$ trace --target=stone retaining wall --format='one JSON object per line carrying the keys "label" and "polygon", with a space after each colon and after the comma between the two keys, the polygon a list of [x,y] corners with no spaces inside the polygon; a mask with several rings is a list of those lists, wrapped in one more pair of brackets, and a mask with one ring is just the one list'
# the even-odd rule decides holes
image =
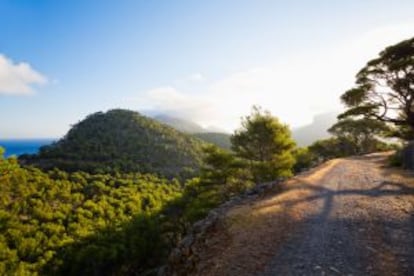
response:
{"label": "stone retaining wall", "polygon": [[207,217],[195,223],[187,235],[180,241],[178,245],[170,254],[167,265],[161,268],[158,273],[159,276],[177,276],[192,275],[196,273],[198,261],[200,260],[200,252],[208,246],[207,234],[221,223],[227,211],[231,208],[245,201],[254,199],[264,195],[271,190],[273,191],[278,188],[283,179],[277,181],[260,184],[241,195],[233,198],[214,209],[210,211]]}

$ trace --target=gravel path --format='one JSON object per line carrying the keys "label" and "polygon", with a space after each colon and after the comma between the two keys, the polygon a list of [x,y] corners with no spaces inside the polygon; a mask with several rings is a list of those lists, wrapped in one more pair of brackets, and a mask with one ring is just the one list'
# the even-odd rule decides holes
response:
{"label": "gravel path", "polygon": [[308,173],[295,178],[284,184],[284,193],[270,194],[253,202],[247,203],[234,209],[229,213],[221,229],[211,236],[211,245],[205,252],[207,260],[200,264],[199,275],[382,275],[414,275],[414,177],[400,171],[382,168],[386,154],[375,154],[357,158],[334,160]]}

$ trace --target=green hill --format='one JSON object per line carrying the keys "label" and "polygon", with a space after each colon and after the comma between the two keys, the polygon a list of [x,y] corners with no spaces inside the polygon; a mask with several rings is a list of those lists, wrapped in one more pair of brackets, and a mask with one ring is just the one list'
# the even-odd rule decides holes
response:
{"label": "green hill", "polygon": [[213,132],[205,132],[203,133],[198,133],[192,134],[196,137],[200,139],[209,143],[211,143],[221,148],[229,150],[231,149],[230,135],[225,133]]}
{"label": "green hill", "polygon": [[34,164],[46,170],[55,167],[68,171],[84,171],[96,173],[130,172],[155,173],[162,176],[171,177],[179,176],[184,177],[189,176],[198,171],[201,164],[202,147],[203,142],[191,136],[180,132],[155,120],[141,115],[137,112],[127,110],[115,109],[105,113],[99,112],[89,115],[82,121],[73,126],[71,130],[59,141],[49,146],[43,147],[38,155],[21,157],[23,163]]}

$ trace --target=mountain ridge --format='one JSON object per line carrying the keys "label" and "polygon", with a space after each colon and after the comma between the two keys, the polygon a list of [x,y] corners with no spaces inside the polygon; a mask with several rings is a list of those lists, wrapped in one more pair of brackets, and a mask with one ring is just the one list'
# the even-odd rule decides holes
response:
{"label": "mountain ridge", "polygon": [[190,120],[185,119],[171,116],[164,114],[153,116],[154,119],[171,127],[177,130],[191,135],[208,143],[210,143],[227,150],[231,150],[230,134],[225,132],[219,131],[219,128],[213,127],[205,128],[194,122]]}
{"label": "mountain ridge", "polygon": [[[179,118],[167,115],[159,115],[152,117],[155,119],[180,131],[192,134],[197,137],[205,141],[226,149],[230,149],[230,134],[220,131],[211,131],[207,128],[204,128],[198,124],[190,120],[182,118]],[[312,122],[306,125],[294,128],[291,131],[294,139],[299,146],[308,146],[318,140],[329,138],[331,136],[327,131],[337,120],[337,116],[339,112],[331,112],[321,113],[314,116]]]}
{"label": "mountain ridge", "polygon": [[338,113],[336,112],[326,112],[328,113],[323,113],[315,115],[311,123],[303,126],[292,129],[292,136],[299,146],[308,146],[318,140],[329,138],[331,136],[327,130],[337,121],[337,117]]}

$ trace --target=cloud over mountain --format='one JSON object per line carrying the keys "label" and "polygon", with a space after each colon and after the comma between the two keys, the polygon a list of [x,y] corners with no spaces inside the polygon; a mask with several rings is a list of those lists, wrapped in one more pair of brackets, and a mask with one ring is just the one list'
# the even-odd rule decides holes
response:
{"label": "cloud over mountain", "polygon": [[[321,45],[320,49],[311,51],[306,49],[291,56],[286,56],[262,65],[236,71],[215,79],[211,79],[203,75],[203,82],[194,84],[189,80],[164,85],[140,92],[139,100],[134,107],[140,109],[150,109],[176,117],[187,118],[203,126],[214,125],[231,131],[239,126],[241,116],[248,114],[252,105],[259,105],[268,110],[292,127],[298,127],[311,123],[311,118],[319,113],[335,111],[337,114],[342,108],[339,98],[342,93],[354,85],[354,76],[367,60],[375,57],[385,46],[399,41],[411,33],[414,22],[405,24],[380,27],[360,36],[349,38],[327,45]],[[194,74],[193,79],[199,79],[202,75]]]}

